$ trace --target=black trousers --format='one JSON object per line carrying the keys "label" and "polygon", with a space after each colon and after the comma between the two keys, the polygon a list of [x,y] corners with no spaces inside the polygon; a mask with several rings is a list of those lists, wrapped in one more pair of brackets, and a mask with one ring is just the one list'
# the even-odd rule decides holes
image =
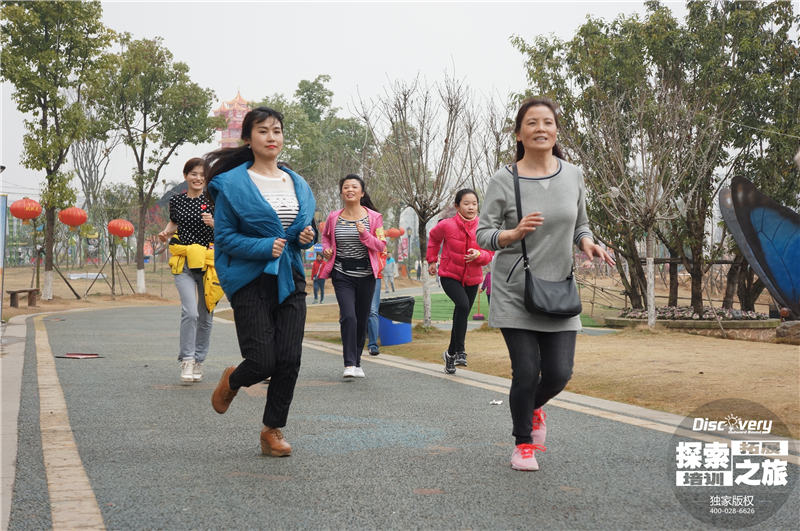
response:
{"label": "black trousers", "polygon": [[279,305],[278,298],[277,276],[263,274],[236,292],[230,299],[241,353],[244,359],[230,376],[229,382],[232,389],[250,386],[270,378],[265,409],[263,416],[263,424],[272,428],[285,426],[295,386],[299,373],[306,315],[306,298],[304,277],[296,271],[292,271],[296,289]]}
{"label": "black trousers", "polygon": [[343,349],[344,366],[361,366],[361,357],[366,337],[369,316],[376,280],[374,276],[354,277],[333,270],[331,277],[340,311],[340,327]]}
{"label": "black trousers", "polygon": [[465,352],[465,347],[464,343],[470,311],[474,302],[479,285],[467,286],[462,285],[460,281],[447,277],[441,277],[441,286],[449,298],[454,302],[455,306],[453,313],[453,321],[451,331],[451,336],[448,351],[451,355],[456,353]]}
{"label": "black trousers", "polygon": [[517,444],[531,443],[532,417],[534,409],[538,409],[564,389],[572,375],[577,331],[555,332],[539,332],[530,330],[507,328],[500,328],[508,348],[512,366],[512,380],[509,397],[509,401],[513,425],[513,434]]}

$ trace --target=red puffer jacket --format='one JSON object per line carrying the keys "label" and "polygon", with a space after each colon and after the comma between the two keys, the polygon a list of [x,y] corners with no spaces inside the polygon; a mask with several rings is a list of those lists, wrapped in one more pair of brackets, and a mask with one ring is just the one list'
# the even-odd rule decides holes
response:
{"label": "red puffer jacket", "polygon": [[[494,253],[479,247],[476,240],[476,231],[478,223],[477,215],[473,220],[465,221],[458,213],[454,216],[440,221],[430,232],[428,241],[426,257],[429,264],[437,262],[440,248],[442,248],[441,259],[438,270],[439,276],[451,278],[460,281],[462,285],[469,286],[480,284],[483,279],[482,267],[490,262]],[[474,249],[480,250],[480,257],[468,263],[464,260],[469,249]]]}

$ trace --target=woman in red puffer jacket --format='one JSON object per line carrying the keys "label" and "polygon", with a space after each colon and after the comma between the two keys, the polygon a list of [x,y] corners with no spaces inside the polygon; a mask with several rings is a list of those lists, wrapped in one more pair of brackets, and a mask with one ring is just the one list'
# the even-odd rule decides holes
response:
{"label": "woman in red puffer jacket", "polygon": [[456,216],[440,221],[430,232],[427,249],[427,257],[430,275],[436,275],[441,247],[441,263],[438,267],[442,288],[455,305],[449,347],[443,354],[446,374],[454,374],[456,365],[467,366],[464,343],[469,313],[474,301],[479,285],[483,279],[482,267],[490,262],[494,253],[480,248],[476,240],[476,232],[478,221],[478,196],[472,189],[462,189],[457,192],[455,198]]}

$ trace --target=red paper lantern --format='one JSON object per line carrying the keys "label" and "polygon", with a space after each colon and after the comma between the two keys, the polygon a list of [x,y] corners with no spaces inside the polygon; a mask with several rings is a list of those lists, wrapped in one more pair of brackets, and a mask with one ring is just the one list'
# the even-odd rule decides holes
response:
{"label": "red paper lantern", "polygon": [[76,231],[78,227],[87,221],[88,217],[87,213],[84,210],[77,207],[69,207],[71,208],[64,209],[59,212],[58,217],[61,222],[69,226],[71,231]]}
{"label": "red paper lantern", "polygon": [[134,232],[134,227],[132,223],[126,220],[122,219],[113,219],[108,224],[108,231],[113,235],[117,236],[121,238],[125,238],[131,236]]}
{"label": "red paper lantern", "polygon": [[23,224],[29,224],[31,219],[38,217],[42,211],[42,206],[36,201],[26,197],[12,203],[9,210],[14,217],[23,220]]}
{"label": "red paper lantern", "polygon": [[391,228],[386,231],[386,236],[393,239],[399,237],[401,234],[399,229],[395,228]]}
{"label": "red paper lantern", "polygon": [[406,231],[404,230],[406,229],[401,228],[397,229],[399,230],[399,234],[400,236],[404,235]]}

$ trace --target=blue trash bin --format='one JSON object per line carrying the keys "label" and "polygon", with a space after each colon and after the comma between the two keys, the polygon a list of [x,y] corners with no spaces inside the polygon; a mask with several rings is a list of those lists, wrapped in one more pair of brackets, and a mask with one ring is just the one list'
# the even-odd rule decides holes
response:
{"label": "blue trash bin", "polygon": [[394,297],[392,298],[382,299],[379,306],[379,333],[381,345],[386,346],[407,343],[412,341],[412,328],[411,324],[414,304],[414,297]]}
{"label": "blue trash bin", "polygon": [[397,322],[379,315],[379,331],[380,341],[382,346],[387,346],[408,343],[412,341],[412,330],[411,323]]}

